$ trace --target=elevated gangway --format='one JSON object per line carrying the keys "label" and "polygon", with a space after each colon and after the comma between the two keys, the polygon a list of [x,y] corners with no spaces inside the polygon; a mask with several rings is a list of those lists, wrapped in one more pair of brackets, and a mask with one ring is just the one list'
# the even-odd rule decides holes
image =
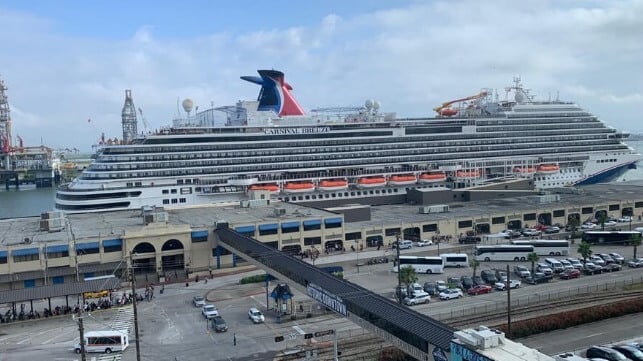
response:
{"label": "elevated gangway", "polygon": [[434,346],[448,351],[456,330],[447,325],[359,286],[338,278],[320,269],[254,239],[240,234],[229,228],[227,223],[218,223],[215,232],[219,240],[219,245],[242,257],[251,263],[282,280],[290,279],[292,286],[297,288],[325,306],[394,345],[406,353],[420,360],[429,360]]}

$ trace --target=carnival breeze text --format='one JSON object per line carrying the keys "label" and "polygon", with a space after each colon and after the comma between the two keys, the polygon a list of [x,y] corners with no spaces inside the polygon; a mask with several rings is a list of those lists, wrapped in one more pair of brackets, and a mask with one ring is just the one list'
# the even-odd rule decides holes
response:
{"label": "carnival breeze text", "polygon": [[299,128],[277,128],[265,129],[264,132],[266,134],[296,134],[319,133],[326,133],[330,132],[330,127],[303,127]]}

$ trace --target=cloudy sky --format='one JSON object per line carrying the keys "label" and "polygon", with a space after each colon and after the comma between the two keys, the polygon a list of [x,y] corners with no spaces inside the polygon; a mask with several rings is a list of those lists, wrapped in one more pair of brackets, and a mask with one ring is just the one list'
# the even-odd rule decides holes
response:
{"label": "cloudy sky", "polygon": [[643,132],[643,0],[603,1],[464,1],[363,0],[259,1],[129,1],[15,0],[0,2],[0,76],[7,86],[14,134],[22,137],[26,145],[45,145],[89,151],[103,131],[108,137],[122,137],[121,114],[125,89],[131,89],[136,107],[141,108],[152,130],[168,124],[177,113],[177,99],[190,98],[203,109],[211,104],[227,106],[241,99],[254,99],[259,88],[238,78],[242,75],[254,75],[259,68],[283,70],[303,108],[362,105],[367,98],[380,101],[384,112],[396,112],[398,116],[430,116],[433,107],[445,101],[475,94],[482,88],[495,88],[501,93],[517,74],[541,101],[558,94],[561,100],[575,101],[612,126],[632,132]]}

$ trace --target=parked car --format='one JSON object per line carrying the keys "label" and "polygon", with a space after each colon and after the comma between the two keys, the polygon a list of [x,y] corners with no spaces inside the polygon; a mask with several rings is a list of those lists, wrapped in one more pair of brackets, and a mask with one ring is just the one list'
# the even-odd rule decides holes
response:
{"label": "parked car", "polygon": [[461,289],[457,288],[450,288],[443,291],[439,294],[440,300],[448,300],[452,299],[461,298],[463,297],[463,293]]}
{"label": "parked car", "polygon": [[229,329],[228,328],[226,321],[220,316],[216,316],[211,319],[211,323],[212,327],[215,331],[216,332],[225,332]]}
{"label": "parked car", "polygon": [[398,300],[403,300],[408,294],[408,288],[405,286],[396,286],[395,290],[394,291],[394,297]]}
{"label": "parked car", "polygon": [[413,246],[413,242],[410,240],[403,240],[399,241],[399,246],[397,241],[394,243],[394,247],[399,247],[400,251],[402,249],[411,249]]}
{"label": "parked car", "polygon": [[602,254],[598,254],[603,260],[605,263],[606,264],[614,263],[615,261],[610,255],[605,253],[600,253]]}
{"label": "parked car", "polygon": [[600,266],[594,264],[594,263],[587,261],[589,262],[586,262],[583,268],[582,273],[586,275],[593,275],[601,273],[602,268],[603,267],[599,268]]}
{"label": "parked car", "polygon": [[612,227],[617,225],[617,222],[613,220],[609,220],[607,221],[602,225],[605,227]]}
{"label": "parked car", "polygon": [[597,255],[591,255],[588,259],[588,260],[596,265],[602,266],[606,264],[606,263],[602,258]]}
{"label": "parked car", "polygon": [[560,259],[559,261],[563,266],[564,270],[573,269],[575,269],[574,265],[569,261],[564,259]]}
{"label": "parked car", "polygon": [[622,267],[620,264],[614,263],[609,263],[602,267],[601,273],[602,272],[612,272],[619,271],[623,268]]}
{"label": "parked car", "polygon": [[625,356],[630,360],[639,361],[643,361],[643,352],[638,348],[632,345],[616,345],[611,347],[613,348],[613,349],[621,353]]}
{"label": "parked car", "polygon": [[249,320],[250,318],[254,324],[262,323],[266,320],[265,319],[264,315],[256,308],[253,307],[248,310],[248,314]]}
{"label": "parked car", "polygon": [[559,233],[560,232],[560,228],[556,226],[550,226],[545,228],[544,233],[549,234]]}
{"label": "parked car", "polygon": [[476,244],[481,242],[482,240],[482,238],[477,236],[465,236],[460,238],[459,237],[458,242],[461,244]]}
{"label": "parked car", "polygon": [[632,268],[636,268],[643,267],[643,258],[637,258],[629,261],[628,262],[628,266]]}
{"label": "parked car", "polygon": [[542,273],[546,275],[545,276],[549,277],[553,277],[553,270],[545,263],[537,263],[536,268],[537,271]]}
{"label": "parked car", "polygon": [[543,233],[540,230],[536,229],[525,229],[520,233],[524,236],[527,237],[535,236],[539,236]]}
{"label": "parked car", "polygon": [[433,282],[425,282],[423,285],[423,290],[430,295],[436,295],[437,293],[437,287],[435,283]]}
{"label": "parked car", "polygon": [[447,284],[446,282],[442,280],[438,280],[437,282],[436,280],[436,285],[438,292],[439,293],[447,289],[448,289]]}
{"label": "parked car", "polygon": [[470,276],[463,275],[460,279],[460,283],[463,290],[467,290],[473,287],[474,285],[473,280]]}
{"label": "parked car", "polygon": [[623,264],[625,260],[625,258],[619,254],[614,252],[608,254],[613,258],[616,263]]}
{"label": "parked car", "polygon": [[611,361],[626,361],[627,359],[623,354],[611,348],[604,346],[591,346],[586,352],[586,357],[591,358],[599,358]]}
{"label": "parked car", "polygon": [[192,302],[195,307],[201,307],[205,306],[206,302],[204,297],[202,296],[194,296]]}
{"label": "parked car", "polygon": [[491,285],[495,284],[498,280],[496,276],[495,275],[495,271],[493,270],[482,270],[481,273],[481,277],[487,284],[491,284]]}
{"label": "parked car", "polygon": [[210,319],[214,317],[219,315],[218,311],[214,305],[210,304],[207,304],[202,307],[202,314],[206,319]]}
{"label": "parked car", "polygon": [[463,289],[463,287],[460,278],[454,277],[449,277],[447,281],[447,284],[448,288],[456,288]]}
{"label": "parked car", "polygon": [[616,221],[623,223],[631,222],[633,220],[631,216],[623,216],[617,219],[619,220]]}
{"label": "parked car", "polygon": [[593,229],[597,227],[598,226],[594,223],[585,223],[581,225],[581,229]]}
{"label": "parked car", "polygon": [[498,282],[506,281],[507,279],[507,272],[505,271],[500,270],[496,270],[495,273],[497,281]]}
{"label": "parked car", "polygon": [[424,239],[425,240],[421,240],[415,243],[417,247],[422,247],[426,246],[433,245],[433,241],[432,240]]}
{"label": "parked car", "polygon": [[523,278],[527,277],[531,275],[530,271],[524,266],[514,266],[514,272],[518,277]]}
{"label": "parked car", "polygon": [[543,273],[539,272],[535,272],[533,275],[525,278],[524,281],[529,284],[548,283],[551,278],[551,277],[546,275]]}
{"label": "parked car", "polygon": [[573,258],[568,258],[567,261],[571,263],[573,267],[579,270],[582,270],[583,266],[583,264],[580,260]]}
{"label": "parked car", "polygon": [[[511,279],[509,282],[509,287],[513,289],[518,288],[521,286],[521,281],[519,280]],[[495,285],[495,289],[500,290],[506,290],[507,286],[507,282],[506,281],[504,282],[497,282]]]}
{"label": "parked car", "polygon": [[574,268],[575,269],[569,269],[564,271],[559,274],[559,278],[562,279],[566,279],[579,278],[581,274],[582,273],[578,270]]}
{"label": "parked car", "polygon": [[430,301],[430,295],[426,292],[423,291],[419,292],[415,292],[404,299],[403,303],[409,306],[424,303],[429,303]]}
{"label": "parked car", "polygon": [[482,284],[484,285],[479,285],[471,287],[467,292],[470,295],[475,295],[484,294],[492,292],[493,288],[491,286]]}
{"label": "parked car", "polygon": [[472,278],[474,286],[482,285],[486,284],[482,278],[481,276],[477,275]]}

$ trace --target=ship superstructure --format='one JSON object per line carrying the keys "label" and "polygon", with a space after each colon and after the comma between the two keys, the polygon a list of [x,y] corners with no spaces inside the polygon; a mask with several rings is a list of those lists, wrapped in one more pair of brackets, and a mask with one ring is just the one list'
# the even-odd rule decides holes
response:
{"label": "ship superstructure", "polygon": [[[446,103],[434,109],[438,116],[427,118],[398,118],[393,114],[382,114],[376,101],[368,101],[359,110],[335,116],[323,111],[306,115],[291,93],[292,87],[285,81],[283,73],[275,70],[259,70],[259,77],[241,77],[262,87],[257,101],[244,101],[232,106],[213,108],[199,112],[186,119],[175,119],[172,127],[136,138],[131,144],[102,145],[93,163],[74,181],[58,189],[55,208],[69,212],[81,212],[139,208],[154,205],[168,207],[245,200],[254,191],[266,191],[283,201],[304,202],[319,200],[349,201],[353,198],[403,194],[412,188],[425,187],[465,188],[500,179],[529,177],[538,188],[562,187],[608,180],[621,174],[642,158],[622,141],[627,135],[605,125],[598,118],[572,103],[559,101],[534,101],[517,78],[502,101],[489,90],[484,90],[475,95]],[[211,126],[215,113],[225,113],[225,126]]]}

